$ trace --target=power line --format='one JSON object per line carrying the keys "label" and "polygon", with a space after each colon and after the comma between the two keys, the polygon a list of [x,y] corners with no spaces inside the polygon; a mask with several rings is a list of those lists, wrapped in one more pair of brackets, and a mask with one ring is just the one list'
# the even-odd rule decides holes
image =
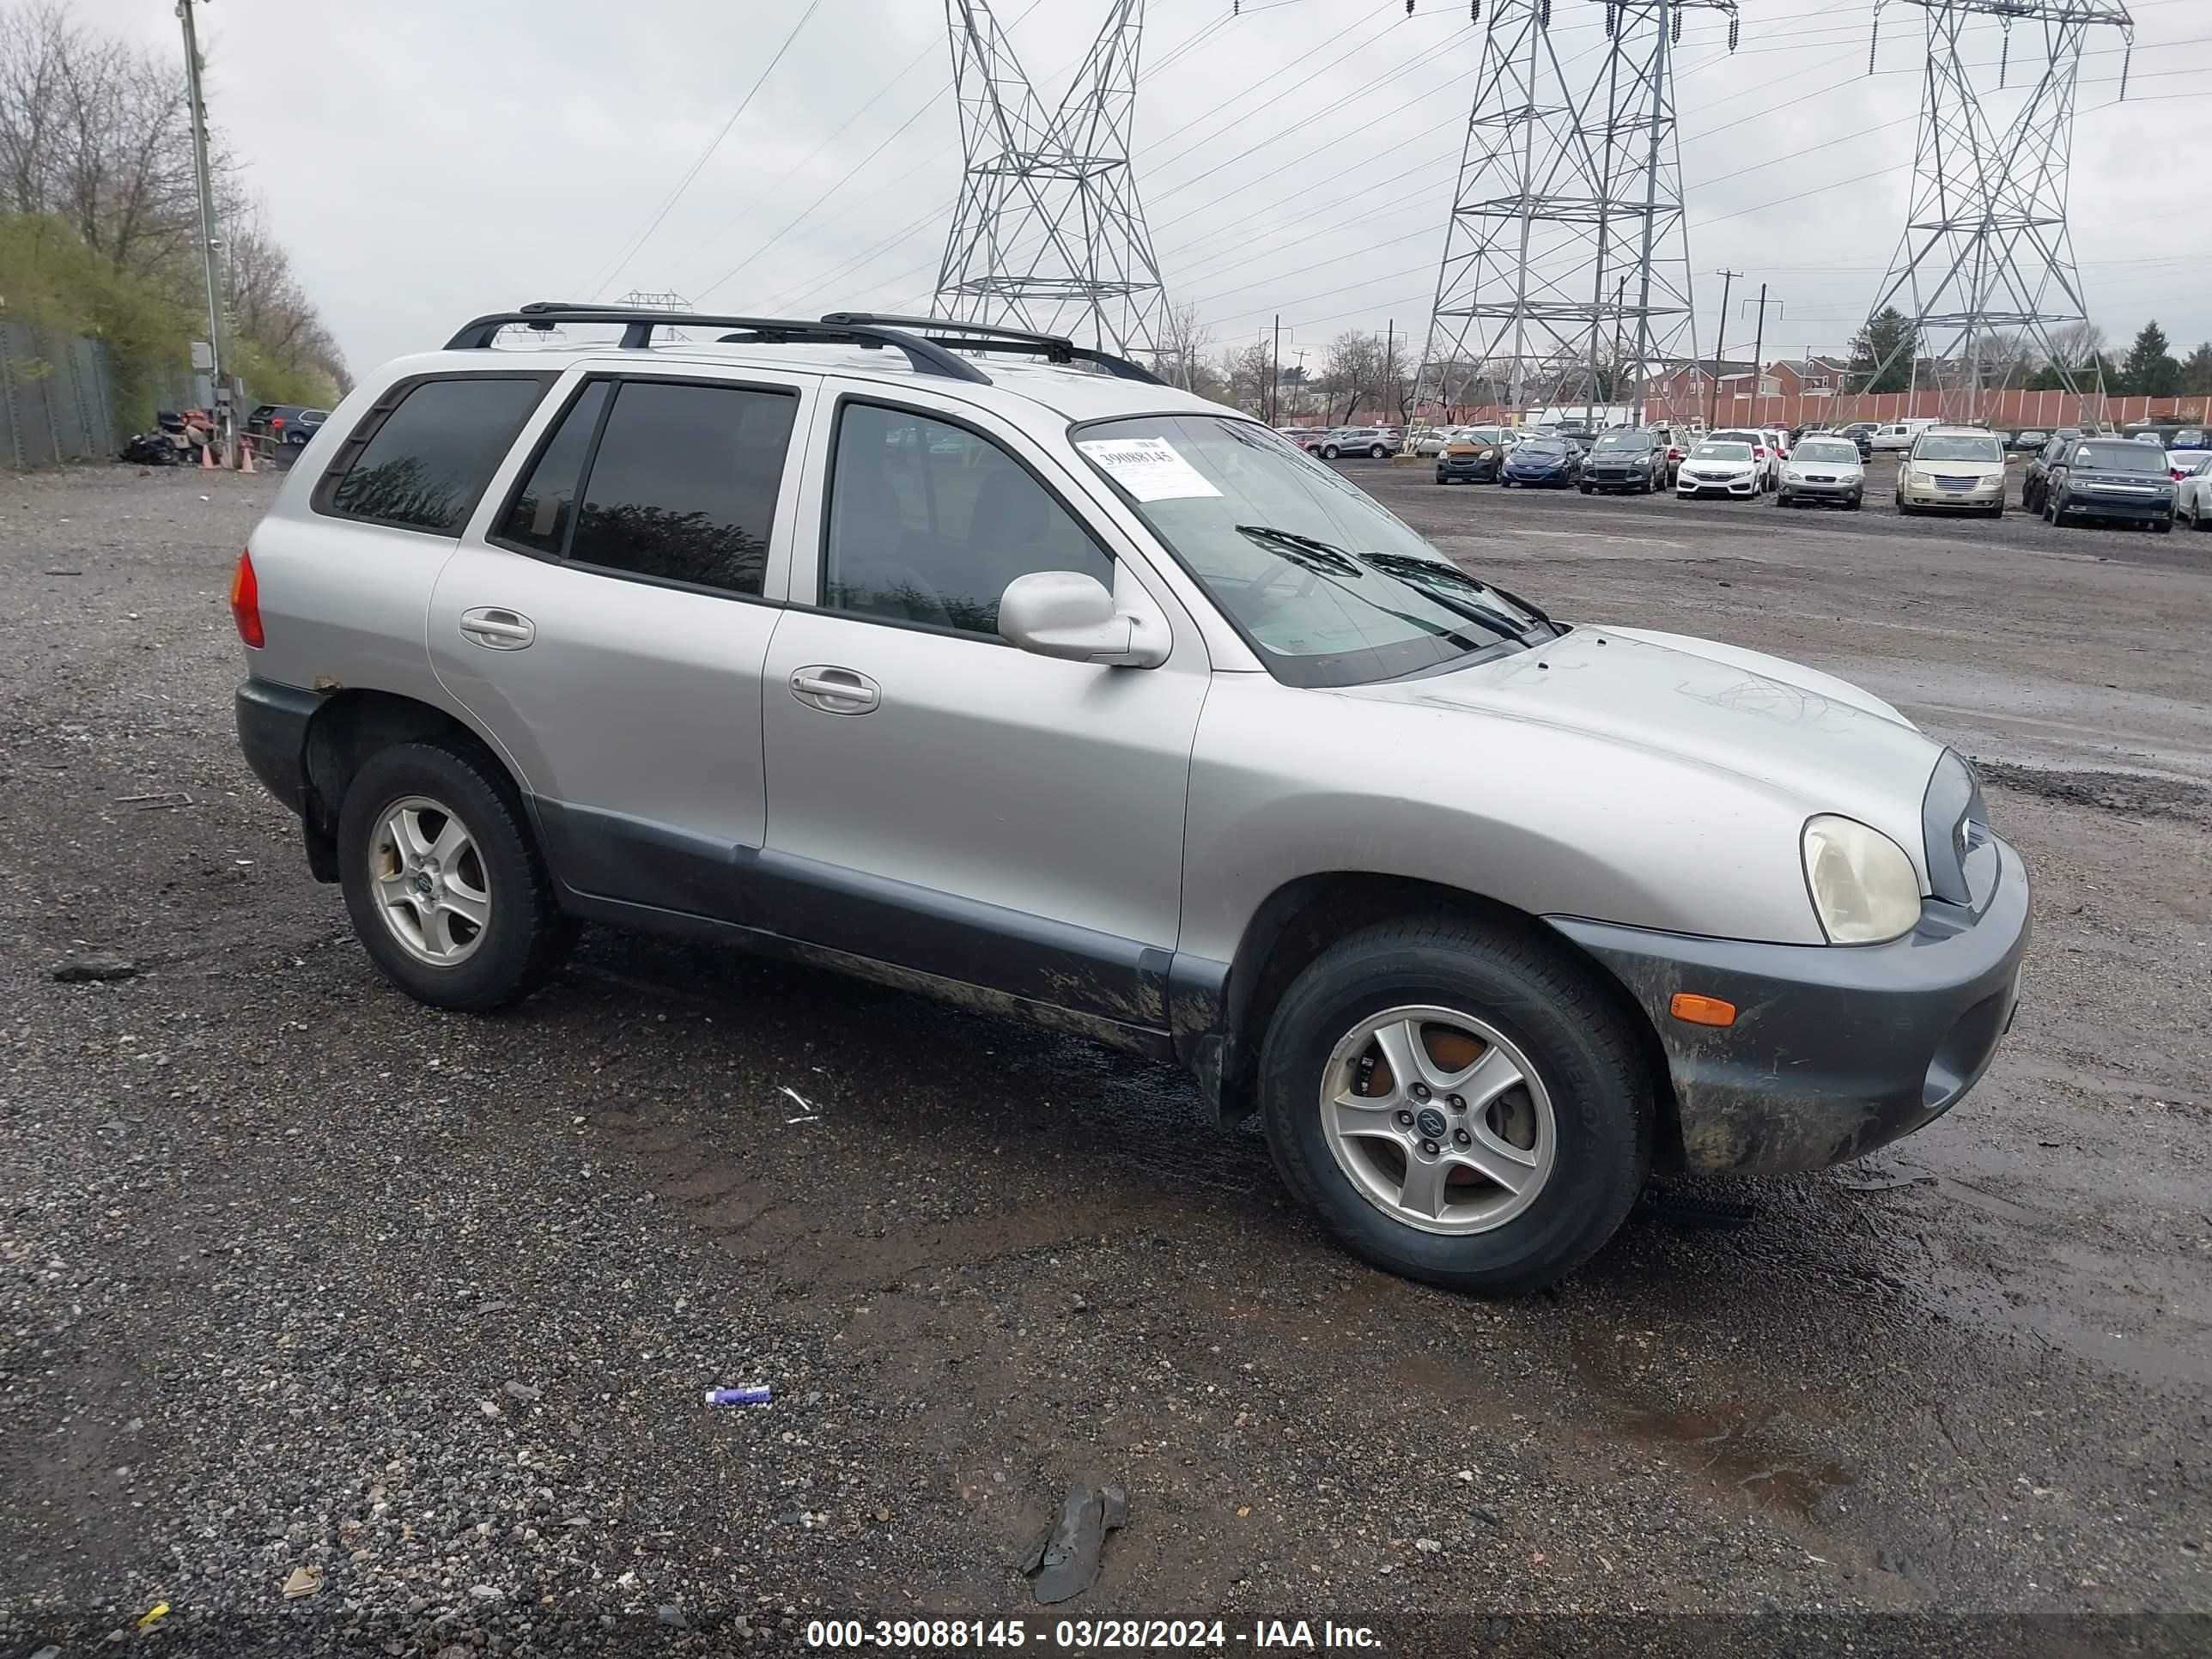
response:
{"label": "power line", "polygon": [[594,295],[611,284],[665,218],[728,135],[821,4],[821,0],[811,0],[763,71],[712,141],[703,149],[646,226],[607,272],[589,286]]}

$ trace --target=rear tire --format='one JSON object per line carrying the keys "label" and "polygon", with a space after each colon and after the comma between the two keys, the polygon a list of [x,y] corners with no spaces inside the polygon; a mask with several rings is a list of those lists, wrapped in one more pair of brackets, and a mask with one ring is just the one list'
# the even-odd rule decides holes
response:
{"label": "rear tire", "polygon": [[[1529,935],[1452,920],[1378,925],[1344,939],[1312,963],[1291,986],[1268,1026],[1259,1061],[1261,1109],[1275,1163],[1288,1184],[1349,1249],[1383,1269],[1450,1288],[1493,1295],[1522,1294],[1553,1282],[1590,1258],[1615,1232],[1640,1191],[1650,1162],[1655,1110],[1646,1068],[1598,981]],[[1415,1066],[1434,1090],[1409,1089],[1382,1058],[1389,1035],[1421,1032]],[[1478,1160],[1511,1176],[1517,1187],[1486,1178],[1474,1166]],[[1515,1077],[1486,1105],[1485,1079]],[[1402,1098],[1411,1127],[1398,1127],[1391,1103]],[[1455,1076],[1473,1097],[1453,1108]]]}
{"label": "rear tire", "polygon": [[1370,459],[1385,459],[1389,452],[1384,447],[1378,445],[1370,448],[1369,454]]}
{"label": "rear tire", "polygon": [[[376,752],[362,768],[346,791],[339,814],[337,843],[342,891],[355,931],[376,966],[399,988],[425,1004],[457,1012],[485,1012],[520,1001],[559,969],[574,944],[580,927],[558,908],[550,875],[526,830],[520,801],[483,758],[430,743],[406,743]],[[416,834],[436,841],[419,872],[398,823],[404,815]]]}

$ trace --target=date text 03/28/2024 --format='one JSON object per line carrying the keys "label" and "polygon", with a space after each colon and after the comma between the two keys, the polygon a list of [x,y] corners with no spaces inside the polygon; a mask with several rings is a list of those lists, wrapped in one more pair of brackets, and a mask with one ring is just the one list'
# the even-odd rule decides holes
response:
{"label": "date text 03/28/2024", "polygon": [[1382,1639],[1370,1626],[1299,1620],[1256,1620],[1243,1629],[1219,1620],[1061,1619],[1032,1626],[1023,1618],[988,1619],[814,1620],[805,1629],[805,1645],[821,1650],[1015,1649],[1034,1646],[1065,1651],[1212,1649],[1375,1650]]}

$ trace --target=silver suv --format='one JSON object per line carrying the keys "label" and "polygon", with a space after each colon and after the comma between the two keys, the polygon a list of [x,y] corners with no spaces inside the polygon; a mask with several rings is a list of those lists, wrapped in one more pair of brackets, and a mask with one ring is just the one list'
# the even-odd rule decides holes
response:
{"label": "silver suv", "polygon": [[[1990,829],[1972,769],[1880,700],[1829,676],[1737,647],[1636,629],[1559,621],[1449,561],[1355,486],[1256,422],[1060,338],[843,313],[814,323],[558,307],[498,314],[368,377],[311,442],[237,565],[232,602],[247,663],[236,716],[252,769],[301,818],[311,871],[340,884],[359,939],[390,980],[434,1006],[480,1012],[514,1002],[553,972],[586,921],[721,939],[1032,1018],[1186,1064],[1224,1127],[1259,1112],[1281,1174],[1353,1249],[1394,1271],[1479,1291],[1522,1291],[1565,1273],[1605,1243],[1653,1169],[1778,1173],[1852,1158],[1939,1116],[1980,1077],[2011,1018],[2030,905],[2023,863]],[[622,343],[493,349],[505,330],[612,318]],[[668,322],[714,331],[713,343],[653,343]]]}
{"label": "silver suv", "polygon": [[1372,459],[1381,459],[1395,452],[1399,446],[1399,437],[1381,428],[1348,427],[1334,428],[1328,432],[1314,447],[1323,459],[1334,459],[1344,455],[1366,455]]}

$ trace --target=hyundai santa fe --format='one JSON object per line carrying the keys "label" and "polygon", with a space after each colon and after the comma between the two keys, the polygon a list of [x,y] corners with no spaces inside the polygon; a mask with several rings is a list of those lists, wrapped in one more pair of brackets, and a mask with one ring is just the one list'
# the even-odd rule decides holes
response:
{"label": "hyundai santa fe", "polygon": [[[1980,1078],[2010,1020],[2030,915],[2027,871],[1990,826],[1971,765],[1876,697],[1831,676],[1735,646],[1546,612],[1441,554],[1353,484],[1257,422],[1064,338],[843,313],[814,322],[542,306],[476,319],[447,346],[369,374],[311,441],[236,565],[231,603],[246,660],[237,726],[251,768],[301,822],[309,870],[338,886],[363,949],[392,982],[434,1007],[484,1013],[517,1002],[554,972],[586,922],[718,939],[1035,1019],[1185,1065],[1224,1128],[1257,1111],[1282,1177],[1352,1249],[1390,1270],[1475,1291],[1520,1292],[1566,1273],[1606,1243],[1655,1169],[1774,1174],[1846,1160],[1926,1125]],[[550,324],[620,338],[507,346]],[[711,337],[655,343],[670,321]]]}

